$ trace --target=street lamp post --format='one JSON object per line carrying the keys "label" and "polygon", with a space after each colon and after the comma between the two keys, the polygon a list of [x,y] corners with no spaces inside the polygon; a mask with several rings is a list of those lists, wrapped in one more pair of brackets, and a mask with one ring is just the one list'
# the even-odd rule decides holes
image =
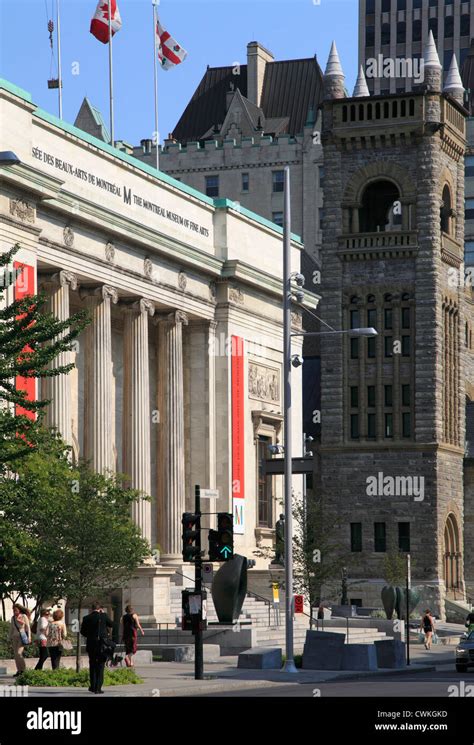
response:
{"label": "street lamp post", "polygon": [[[305,283],[301,274],[292,275],[291,270],[291,214],[290,191],[290,169],[287,165],[284,170],[284,211],[283,234],[283,352],[284,356],[283,367],[284,386],[283,390],[284,398],[284,496],[285,530],[284,538],[285,552],[285,619],[286,659],[281,671],[293,673],[297,672],[294,660],[293,607],[293,555],[292,532],[292,448],[291,425],[291,367],[302,365],[302,360],[297,355],[293,360],[291,352],[291,337],[309,337],[330,334],[349,334],[355,336],[377,336],[377,331],[372,328],[363,328],[339,331],[332,329],[322,332],[291,332],[291,314],[292,292],[291,283],[293,276],[300,287]],[[303,302],[304,294],[300,291],[296,293],[298,302]]]}
{"label": "street lamp post", "polygon": [[287,165],[284,170],[284,214],[283,237],[284,248],[283,255],[283,342],[284,364],[284,492],[285,528],[285,622],[286,660],[283,667],[284,672],[297,673],[294,661],[293,638],[293,557],[292,534],[292,451],[291,428],[291,215],[290,192],[290,170]]}

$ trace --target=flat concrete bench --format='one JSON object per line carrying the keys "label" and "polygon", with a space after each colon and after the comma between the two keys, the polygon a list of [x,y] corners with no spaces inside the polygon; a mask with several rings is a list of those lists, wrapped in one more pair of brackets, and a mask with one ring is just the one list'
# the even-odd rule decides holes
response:
{"label": "flat concrete bench", "polygon": [[376,641],[375,644],[378,668],[387,669],[399,669],[405,667],[406,663],[405,652],[405,643],[394,639],[389,640],[384,640]]}
{"label": "flat concrete bench", "polygon": [[[143,649],[137,651],[133,657],[133,661],[135,665],[145,665],[153,663],[153,654],[151,650]],[[119,653],[121,657],[123,653]]]}
{"label": "flat concrete bench", "polygon": [[306,670],[340,670],[342,665],[343,653],[343,649],[345,645],[345,633],[321,632],[308,630],[306,633],[306,640],[304,645],[302,667]]}
{"label": "flat concrete bench", "polygon": [[347,644],[343,646],[342,668],[344,670],[377,670],[377,656],[375,646],[372,644],[357,643],[355,644]]}
{"label": "flat concrete bench", "polygon": [[247,669],[281,669],[282,665],[282,652],[281,648],[264,648],[260,647],[246,650],[238,655],[238,668]]}
{"label": "flat concrete bench", "polygon": [[[154,648],[155,654],[161,656],[163,661],[180,662],[193,662],[195,659],[195,649],[194,645],[180,645],[167,644],[163,645],[156,645]],[[214,662],[220,660],[220,646],[216,644],[204,644],[203,648],[204,662]]]}

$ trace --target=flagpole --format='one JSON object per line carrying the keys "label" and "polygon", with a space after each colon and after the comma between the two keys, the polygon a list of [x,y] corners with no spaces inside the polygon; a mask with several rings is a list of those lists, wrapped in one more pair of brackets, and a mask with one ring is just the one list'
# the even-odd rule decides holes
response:
{"label": "flagpole", "polygon": [[154,92],[155,114],[155,135],[156,143],[155,141],[156,153],[156,167],[159,171],[159,141],[158,118],[158,76],[157,72],[158,50],[157,25],[157,18],[156,7],[159,1],[160,0],[152,0],[153,12],[153,23],[154,45]]}
{"label": "flagpole", "polygon": [[113,72],[112,41],[112,15],[111,0],[108,0],[108,15],[109,37],[109,80],[110,102],[110,144],[114,147],[114,115],[113,92]]}
{"label": "flagpole", "polygon": [[57,0],[57,45],[58,59],[58,63],[59,103],[59,118],[62,119],[63,117],[62,86],[62,78],[61,55],[61,40],[60,17],[60,0]]}

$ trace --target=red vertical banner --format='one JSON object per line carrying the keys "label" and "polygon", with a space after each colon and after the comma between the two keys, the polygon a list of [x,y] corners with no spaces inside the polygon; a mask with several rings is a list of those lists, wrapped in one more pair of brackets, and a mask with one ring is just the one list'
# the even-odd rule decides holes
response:
{"label": "red vertical banner", "polygon": [[244,402],[245,383],[244,378],[244,342],[241,337],[231,336],[231,394],[232,406],[232,485],[234,532],[238,534],[244,534],[244,508],[245,486],[245,435]]}
{"label": "red vertical banner", "polygon": [[[35,267],[21,262],[14,262],[14,269],[19,273],[16,277],[14,289],[14,296],[15,300],[19,300],[29,295],[35,294]],[[16,386],[17,390],[26,392],[26,399],[33,401],[36,399],[36,378],[26,378],[22,376],[16,376]],[[16,415],[22,415],[34,420],[35,414],[21,406],[16,405],[15,410]],[[24,348],[28,351],[28,346]]]}

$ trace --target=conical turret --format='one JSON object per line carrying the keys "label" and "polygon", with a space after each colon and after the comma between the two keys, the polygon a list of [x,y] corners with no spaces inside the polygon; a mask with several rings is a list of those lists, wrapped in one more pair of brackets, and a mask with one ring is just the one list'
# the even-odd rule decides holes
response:
{"label": "conical turret", "polygon": [[337,99],[345,97],[344,79],[344,75],[335,43],[333,40],[331,47],[324,75],[324,95],[325,99]]}
{"label": "conical turret", "polygon": [[356,82],[352,96],[355,97],[362,97],[369,96],[370,94],[367,84],[364,72],[362,65],[361,64],[359,71],[358,77]]}
{"label": "conical turret", "polygon": [[455,53],[453,53],[452,59],[443,90],[443,92],[449,94],[462,105],[464,102],[464,88],[460,74]]}

